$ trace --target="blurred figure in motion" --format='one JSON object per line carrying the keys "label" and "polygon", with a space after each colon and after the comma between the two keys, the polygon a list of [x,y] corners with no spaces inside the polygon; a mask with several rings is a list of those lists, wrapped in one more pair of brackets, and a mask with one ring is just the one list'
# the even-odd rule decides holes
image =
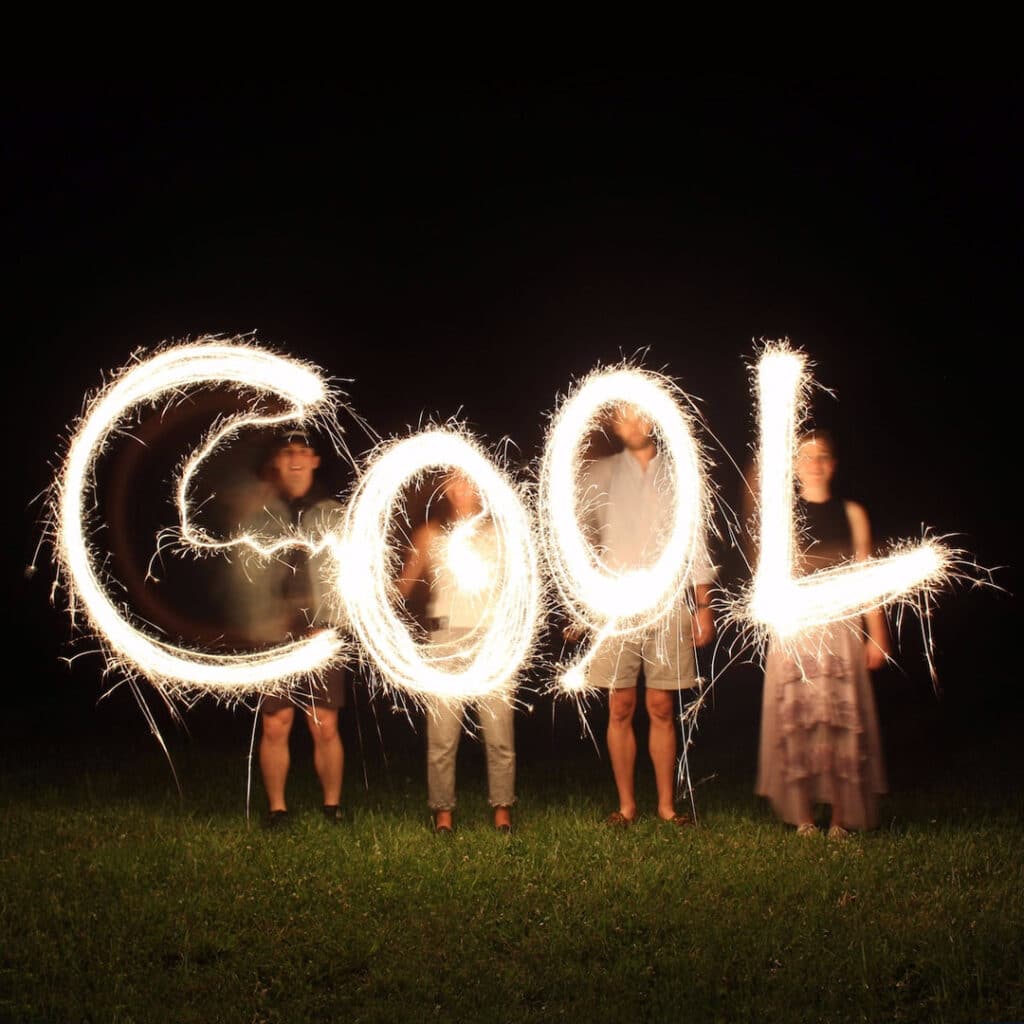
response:
{"label": "blurred figure in motion", "polygon": [[[398,584],[401,595],[408,599],[419,582],[428,588],[426,625],[435,656],[459,658],[461,642],[486,623],[489,602],[498,574],[498,553],[494,526],[489,516],[483,511],[479,494],[470,480],[457,471],[445,477],[442,493],[446,499],[447,515],[429,519],[414,531]],[[450,834],[454,828],[456,758],[463,727],[464,707],[437,700],[428,706],[426,718],[428,800],[437,834]],[[489,798],[496,830],[511,832],[516,763],[512,706],[508,699],[496,695],[477,702],[477,716],[486,754]]]}
{"label": "blurred figure in motion", "polygon": [[[334,665],[285,696],[268,695],[262,699],[259,761],[268,803],[268,827],[277,828],[288,824],[286,785],[290,764],[290,736],[297,708],[303,714],[313,740],[314,765],[322,788],[324,816],[331,822],[339,822],[344,756],[337,718],[346,701],[346,669]],[[324,574],[329,556],[323,553],[313,556],[301,548],[291,548],[269,560],[235,559],[235,613],[246,641],[253,646],[273,646],[334,625],[336,621]],[[267,542],[297,532],[315,541],[324,536],[338,520],[343,509],[314,479],[321,460],[309,435],[294,427],[278,435],[274,440],[265,481],[261,481],[249,520],[241,525]]]}

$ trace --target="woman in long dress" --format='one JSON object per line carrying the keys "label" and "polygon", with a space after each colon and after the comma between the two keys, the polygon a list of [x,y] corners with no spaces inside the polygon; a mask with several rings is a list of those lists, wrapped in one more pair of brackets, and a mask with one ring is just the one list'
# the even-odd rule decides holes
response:
{"label": "woman in long dress", "polygon": [[[831,805],[830,838],[845,838],[851,830],[871,829],[878,825],[878,796],[887,790],[876,710],[869,672],[883,665],[890,652],[889,634],[880,608],[859,619],[811,629],[785,645],[773,641],[766,660],[756,793],[768,798],[776,814],[804,836],[815,835],[814,804]],[[805,528],[802,572],[810,573],[851,559],[863,561],[871,555],[870,519],[861,504],[833,497],[831,487],[836,465],[834,446],[826,432],[814,431],[801,437],[795,469],[799,487],[799,508]]]}

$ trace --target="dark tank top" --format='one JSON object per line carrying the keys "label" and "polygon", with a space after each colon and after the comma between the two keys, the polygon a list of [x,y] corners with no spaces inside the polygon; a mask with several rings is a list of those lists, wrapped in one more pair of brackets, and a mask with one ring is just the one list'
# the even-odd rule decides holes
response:
{"label": "dark tank top", "polygon": [[824,502],[810,502],[798,498],[798,521],[802,527],[799,544],[802,550],[800,565],[802,573],[808,574],[851,559],[853,552],[852,538],[844,500],[834,497]]}

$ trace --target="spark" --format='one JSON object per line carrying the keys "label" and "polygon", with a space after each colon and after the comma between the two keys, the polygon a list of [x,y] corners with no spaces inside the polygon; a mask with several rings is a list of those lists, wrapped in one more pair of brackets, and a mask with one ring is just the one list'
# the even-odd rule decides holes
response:
{"label": "spark", "polygon": [[[704,478],[704,459],[694,433],[693,417],[680,402],[681,393],[667,378],[646,370],[627,366],[595,371],[589,375],[561,405],[550,426],[540,470],[540,521],[544,554],[558,597],[574,618],[596,635],[588,651],[564,670],[560,682],[563,691],[579,693],[587,688],[586,670],[601,643],[611,637],[632,635],[662,622],[682,599],[703,542],[708,506]],[[605,562],[586,533],[585,521],[594,497],[583,493],[580,472],[588,436],[600,425],[602,415],[617,405],[630,405],[651,422],[656,431],[670,502],[669,525],[654,564],[632,568],[613,567]]]}
{"label": "spark", "polygon": [[918,544],[896,544],[889,556],[848,563],[803,576],[793,574],[798,545],[794,511],[795,503],[794,471],[798,433],[803,420],[810,379],[804,356],[780,342],[767,346],[756,367],[760,429],[759,445],[760,509],[760,552],[750,596],[738,604],[739,617],[764,629],[785,643],[810,630],[833,622],[855,619],[868,611],[896,602],[911,602],[923,595],[926,600],[949,577],[957,555],[939,540],[926,537]]}
{"label": "spark", "polygon": [[[347,509],[338,559],[343,571],[340,591],[348,624],[375,667],[385,689],[414,699],[439,698],[453,703],[470,702],[493,694],[509,697],[515,677],[530,656],[541,613],[541,586],[532,523],[519,491],[477,444],[455,429],[432,428],[382,446],[367,465]],[[472,481],[495,527],[497,565],[491,570],[495,579],[485,621],[464,640],[442,646],[417,641],[398,612],[399,599],[395,582],[399,568],[394,546],[387,543],[394,517],[399,513],[403,488],[432,471],[457,469]],[[465,545],[468,538],[457,530],[448,544]]]}
{"label": "spark", "polygon": [[258,538],[248,535],[221,542],[190,526],[187,498],[188,483],[200,462],[230,434],[246,428],[327,415],[334,396],[316,368],[239,341],[205,337],[191,343],[168,347],[121,370],[89,401],[74,432],[50,497],[50,511],[59,581],[65,583],[73,622],[80,613],[100,641],[109,666],[130,676],[144,675],[166,695],[187,691],[210,691],[222,696],[240,696],[248,692],[280,690],[297,677],[317,672],[341,656],[343,642],[332,630],[264,651],[237,655],[212,654],[168,643],[148,635],[123,615],[108,595],[109,580],[98,567],[99,554],[89,539],[86,524],[95,501],[94,473],[98,459],[128,413],[137,406],[180,395],[187,389],[224,383],[259,393],[272,393],[290,404],[289,412],[278,415],[240,415],[215,432],[187,462],[177,494],[183,543],[196,549],[223,549],[241,545],[267,558],[281,548],[305,543],[294,537],[263,547]]}

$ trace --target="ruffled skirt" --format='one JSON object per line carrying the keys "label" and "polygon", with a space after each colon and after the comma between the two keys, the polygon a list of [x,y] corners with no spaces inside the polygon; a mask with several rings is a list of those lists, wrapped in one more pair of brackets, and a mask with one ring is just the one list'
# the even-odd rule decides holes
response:
{"label": "ruffled skirt", "polygon": [[825,803],[841,806],[842,824],[859,830],[878,825],[878,796],[887,790],[874,696],[865,660],[863,635],[855,625],[839,623],[806,633],[785,650],[773,644],[766,659],[756,793],[768,798],[777,816],[790,823],[798,824],[808,804]]}

